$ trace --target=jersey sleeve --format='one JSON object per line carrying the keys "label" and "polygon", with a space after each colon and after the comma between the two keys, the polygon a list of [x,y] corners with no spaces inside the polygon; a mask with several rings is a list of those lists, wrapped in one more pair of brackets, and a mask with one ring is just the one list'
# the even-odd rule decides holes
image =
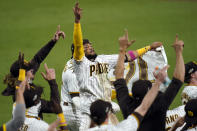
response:
{"label": "jersey sleeve", "polygon": [[104,58],[103,59],[105,63],[109,63],[110,68],[114,68],[116,66],[118,58],[118,55],[116,54],[112,54],[114,55],[99,55]]}
{"label": "jersey sleeve", "polygon": [[76,61],[81,61],[84,56],[83,41],[81,27],[80,23],[75,23],[74,26],[73,38],[74,48],[74,52],[73,56]]}
{"label": "jersey sleeve", "polygon": [[29,63],[32,69],[34,69],[34,73],[36,73],[40,66],[40,65],[42,62],[47,56],[51,50],[54,46],[56,42],[57,41],[50,40],[52,41],[50,41],[39,50],[34,56]]}
{"label": "jersey sleeve", "polygon": [[128,117],[128,118],[124,120],[117,125],[117,129],[124,130],[136,131],[139,127],[140,125],[141,120],[142,122],[142,116],[141,116],[137,113],[135,112],[129,116]]}
{"label": "jersey sleeve", "polygon": [[116,93],[118,94],[116,94],[118,102],[118,103],[123,114],[125,120],[131,113],[136,108],[132,106],[133,100],[133,98],[129,96],[129,92],[127,87],[126,82],[124,79],[119,79],[114,82],[114,86],[116,90]]}
{"label": "jersey sleeve", "polygon": [[40,112],[43,113],[55,113],[57,114],[62,112],[62,110],[59,103],[60,103],[60,97],[58,89],[58,84],[57,86],[56,80],[51,80],[47,82],[49,83],[51,90],[50,97],[50,101],[49,101],[42,99],[41,100],[41,108]]}

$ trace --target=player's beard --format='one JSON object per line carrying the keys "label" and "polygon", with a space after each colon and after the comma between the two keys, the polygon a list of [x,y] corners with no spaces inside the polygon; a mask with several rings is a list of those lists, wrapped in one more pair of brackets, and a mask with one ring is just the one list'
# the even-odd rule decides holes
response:
{"label": "player's beard", "polygon": [[94,61],[96,59],[97,55],[98,54],[93,54],[95,55],[86,55],[86,58],[90,60],[90,61]]}

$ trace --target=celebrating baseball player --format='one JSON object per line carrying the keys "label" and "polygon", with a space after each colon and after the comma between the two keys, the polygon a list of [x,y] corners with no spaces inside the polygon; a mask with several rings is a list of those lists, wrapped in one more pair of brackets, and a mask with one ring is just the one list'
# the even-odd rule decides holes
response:
{"label": "celebrating baseball player", "polygon": [[[47,74],[50,74],[48,78],[48,75],[44,75],[42,72],[43,77],[47,80],[51,88],[51,99],[52,100],[48,101],[41,99],[41,95],[43,91],[43,88],[32,83],[32,81],[34,78],[34,76],[38,69],[41,63],[46,57],[55,44],[59,39],[62,35],[63,39],[65,37],[64,32],[60,31],[60,26],[58,26],[58,29],[54,36],[54,38],[46,45],[38,51],[38,52],[30,62],[28,62],[24,60],[21,62],[19,60],[13,63],[10,69],[10,74],[7,75],[4,81],[5,84],[7,84],[7,88],[4,90],[2,94],[7,96],[11,95],[13,96],[13,100],[15,103],[15,89],[14,87],[16,83],[16,79],[18,76],[19,68],[20,63],[22,63],[22,68],[26,70],[26,75],[28,76],[27,85],[29,89],[25,91],[24,95],[26,106],[28,109],[26,112],[26,118],[25,123],[23,127],[21,127],[21,130],[26,130],[27,128],[30,130],[48,129],[48,124],[40,119],[42,119],[42,113],[55,113],[59,115],[62,119],[62,128],[65,128],[66,126],[64,118],[64,115],[62,114],[62,110],[60,106],[60,99],[57,84],[56,84],[54,71],[50,72],[47,72]],[[48,69],[46,65],[45,64],[45,69]],[[15,109],[15,104],[13,105],[14,109]],[[50,77],[51,74],[52,77]],[[40,125],[42,126],[37,126]]]}
{"label": "celebrating baseball player", "polygon": [[13,114],[13,119],[8,122],[1,127],[0,126],[0,131],[17,131],[23,124],[25,120],[25,102],[23,94],[25,90],[25,87],[27,78],[25,76],[25,71],[24,69],[20,69],[19,74],[18,81],[19,85],[16,86],[16,105],[15,110]]}
{"label": "celebrating baseball player", "polygon": [[179,117],[183,117],[185,116],[185,112],[184,110],[185,106],[188,101],[193,99],[197,99],[197,63],[194,61],[192,61],[186,64],[185,65],[185,77],[184,82],[188,84],[188,85],[185,86],[182,92],[181,97],[182,105],[174,109],[170,110],[167,111],[166,118],[166,130],[169,130],[174,124]]}
{"label": "celebrating baseball player", "polygon": [[[110,84],[107,78],[107,74],[109,70],[115,66],[118,58],[118,55],[97,55],[94,50],[90,42],[83,45],[83,41],[82,36],[80,21],[81,17],[81,8],[80,10],[78,2],[75,6],[74,11],[75,16],[74,33],[73,35],[74,51],[73,57],[75,61],[74,62],[74,71],[76,75],[78,82],[79,87],[80,85],[80,109],[81,113],[80,122],[80,130],[83,130],[89,128],[90,124],[90,119],[88,114],[90,114],[89,110],[91,103],[98,99],[103,99],[103,100],[111,102],[111,89]],[[148,51],[148,50],[156,48],[162,45],[160,42],[158,42],[151,45],[136,51],[131,51],[125,55],[125,60],[133,60],[137,57],[142,55]],[[135,41],[131,41],[132,43]]]}
{"label": "celebrating baseball player", "polygon": [[[131,115],[129,115],[127,119],[123,120],[123,121],[116,125],[109,124],[109,116],[113,111],[111,103],[101,100],[97,100],[91,104],[90,110],[91,114],[90,116],[92,121],[93,121],[97,126],[88,130],[89,131],[133,131],[137,131],[138,128],[141,121],[142,121],[143,117],[146,113],[156,97],[158,93],[159,89],[159,87],[162,82],[160,81],[161,77],[163,77],[165,76],[160,73],[161,74],[157,74],[158,76],[155,83],[148,93],[146,95],[141,104],[141,105],[138,106]],[[132,43],[128,41],[128,34],[126,31],[126,33],[124,36],[119,38],[119,41],[120,45],[118,62],[117,63],[115,73],[116,71],[116,77],[117,81],[121,80],[125,80],[123,79],[124,75],[124,58],[126,49],[132,44]],[[119,87],[121,85],[120,83]],[[128,88],[126,87],[125,87],[123,88]],[[127,103],[126,100],[125,103]],[[164,69],[163,72],[165,71]]]}
{"label": "celebrating baseball player", "polygon": [[[183,49],[183,41],[178,40],[178,36],[176,36],[176,39],[173,45],[174,48],[176,53],[176,66],[174,71],[174,75],[172,81],[167,89],[164,93],[160,92],[159,93],[156,99],[152,105],[148,112],[145,116],[139,128],[140,131],[151,130],[157,131],[161,130],[165,130],[165,118],[167,110],[170,105],[175,97],[181,86],[184,80],[185,69],[184,64],[182,53]],[[134,111],[141,102],[144,97],[144,96],[150,88],[152,84],[150,81],[146,80],[138,80],[133,84],[132,91],[133,95],[131,98],[128,94],[128,89],[124,87],[126,87],[126,82],[124,81],[125,86],[121,88],[118,84],[122,82],[121,81],[114,83],[117,94],[117,98],[125,119]],[[165,79],[161,80],[164,81],[164,80]]]}

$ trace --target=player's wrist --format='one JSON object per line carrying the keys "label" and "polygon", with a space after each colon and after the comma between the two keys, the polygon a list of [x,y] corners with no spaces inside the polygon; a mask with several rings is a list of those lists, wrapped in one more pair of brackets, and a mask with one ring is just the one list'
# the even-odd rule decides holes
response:
{"label": "player's wrist", "polygon": [[126,53],[126,49],[122,47],[120,47],[119,50],[120,53]]}

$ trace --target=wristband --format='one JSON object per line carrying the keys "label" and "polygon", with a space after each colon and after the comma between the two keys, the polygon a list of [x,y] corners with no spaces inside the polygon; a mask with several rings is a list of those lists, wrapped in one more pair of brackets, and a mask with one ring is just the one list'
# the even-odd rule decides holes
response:
{"label": "wristband", "polygon": [[26,71],[24,69],[20,69],[19,71],[19,75],[18,80],[20,81],[24,81],[25,79],[25,75]]}
{"label": "wristband", "polygon": [[129,54],[131,59],[134,60],[136,59],[136,57],[133,52],[134,51],[128,51],[128,55]]}
{"label": "wristband", "polygon": [[138,55],[141,56],[150,50],[152,48],[149,46],[147,46],[143,48],[137,50]]}
{"label": "wristband", "polygon": [[6,124],[3,124],[3,131],[6,131]]}
{"label": "wristband", "polygon": [[63,113],[59,113],[58,116],[60,119],[60,124],[58,125],[63,126],[67,126],[66,121],[64,117]]}

